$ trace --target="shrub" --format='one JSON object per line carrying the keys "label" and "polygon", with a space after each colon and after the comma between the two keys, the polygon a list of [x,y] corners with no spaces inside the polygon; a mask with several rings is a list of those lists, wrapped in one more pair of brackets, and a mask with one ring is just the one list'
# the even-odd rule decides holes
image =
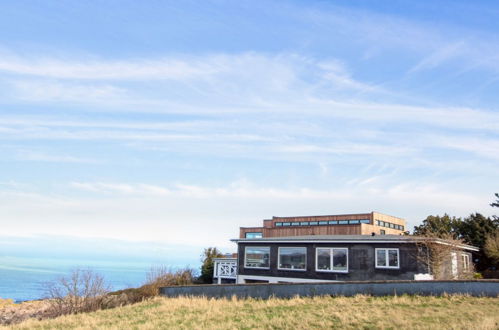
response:
{"label": "shrub", "polygon": [[84,312],[94,311],[102,308],[102,304],[105,296],[109,291],[109,287],[105,282],[102,276],[88,269],[87,270],[75,269],[67,276],[62,277],[55,281],[47,284],[46,290],[48,299],[50,306],[48,310],[49,316],[53,317],[65,314],[74,314]]}
{"label": "shrub", "polygon": [[195,279],[194,272],[192,269],[187,268],[176,270],[162,266],[158,267],[153,267],[146,275],[146,282],[143,286],[136,288],[130,288],[113,292],[109,294],[105,302],[105,308],[115,307],[142,301],[159,295],[159,287],[169,286],[186,285],[193,284]]}

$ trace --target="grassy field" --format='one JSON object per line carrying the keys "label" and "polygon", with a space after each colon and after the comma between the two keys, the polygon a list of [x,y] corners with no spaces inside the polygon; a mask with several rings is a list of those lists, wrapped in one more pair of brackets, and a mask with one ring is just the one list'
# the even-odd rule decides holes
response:
{"label": "grassy field", "polygon": [[72,315],[44,321],[30,320],[12,327],[16,329],[40,329],[99,328],[122,329],[138,328],[143,329],[173,328],[198,329],[249,329],[253,328],[274,329],[344,328],[351,329],[409,329],[499,329],[499,298],[479,298],[463,296],[430,297],[410,296],[379,297],[358,296],[354,297],[324,297],[262,300],[187,298],[158,298],[133,305],[86,314]]}

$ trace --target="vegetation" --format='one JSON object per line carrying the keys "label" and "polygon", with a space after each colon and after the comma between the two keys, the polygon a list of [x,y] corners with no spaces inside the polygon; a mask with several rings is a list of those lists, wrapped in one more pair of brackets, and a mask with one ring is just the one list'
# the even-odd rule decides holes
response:
{"label": "vegetation", "polygon": [[[450,238],[456,240],[461,240],[465,243],[478,247],[481,250],[475,254],[478,260],[476,264],[476,268],[481,271],[492,268],[498,263],[486,252],[485,246],[487,238],[495,234],[499,227],[499,217],[493,216],[492,218],[486,217],[479,213],[475,213],[463,218],[452,217],[446,214],[442,216],[428,216],[419,226],[415,226],[413,234],[420,236],[438,237],[446,239]],[[489,205],[493,207],[499,207],[499,199],[495,202]],[[494,195],[499,198],[499,194]]]}
{"label": "vegetation", "polygon": [[133,305],[90,313],[65,316],[45,321],[29,320],[12,328],[15,329],[41,329],[102,328],[125,329],[133,328],[154,329],[250,329],[254,328],[267,329],[308,329],[312,328],[371,329],[375,328],[404,329],[497,329],[499,325],[499,298],[459,296],[430,297],[414,296],[400,296],[374,297],[361,295],[353,297],[325,297],[259,300],[255,299],[213,299],[188,297],[172,298],[157,298]]}
{"label": "vegetation", "polygon": [[[459,246],[463,244],[462,240],[455,240],[451,234],[439,236],[430,233],[418,243],[418,248],[416,257],[421,264],[425,265],[435,280],[467,279],[471,279],[475,277],[474,267],[471,263],[467,269],[463,268],[461,265],[455,269],[455,274],[449,268],[451,252],[460,251]],[[445,239],[446,244],[441,244],[435,239],[438,238]]]}
{"label": "vegetation", "polygon": [[488,258],[490,258],[495,264],[499,264],[499,229],[495,229],[497,230],[493,233],[487,235],[486,238],[484,249],[484,251]]}
{"label": "vegetation", "polygon": [[209,284],[213,283],[213,275],[214,265],[213,258],[223,257],[223,254],[215,247],[206,248],[201,256],[201,260],[202,262],[200,280],[203,283]]}
{"label": "vegetation", "polygon": [[167,286],[186,285],[193,284],[195,280],[192,269],[187,268],[175,270],[165,267],[153,267],[146,276],[146,282],[143,286],[136,288],[130,288],[109,293],[107,302],[105,307],[108,308],[120,306],[143,301],[144,300],[158,296],[160,287]]}
{"label": "vegetation", "polygon": [[50,306],[48,311],[49,315],[53,317],[66,314],[94,311],[102,308],[105,295],[109,292],[109,285],[106,284],[103,277],[89,269],[87,270],[76,269],[67,276],[64,276],[53,282],[47,284],[47,300]]}

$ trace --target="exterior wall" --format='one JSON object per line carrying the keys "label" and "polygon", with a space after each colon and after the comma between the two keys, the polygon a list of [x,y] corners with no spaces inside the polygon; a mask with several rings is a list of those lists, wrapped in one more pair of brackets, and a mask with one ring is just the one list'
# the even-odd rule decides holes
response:
{"label": "exterior wall", "polygon": [[332,296],[351,296],[359,294],[378,296],[410,294],[408,295],[429,295],[462,294],[480,297],[484,296],[495,297],[499,296],[499,280],[471,280],[469,281],[399,281],[377,282],[321,283],[279,284],[212,285],[174,286],[160,288],[160,294],[170,297],[185,296],[198,296],[219,298],[223,297],[230,298],[234,296],[241,298],[249,297],[267,299],[271,297],[288,298],[296,296]]}
{"label": "exterior wall", "polygon": [[[301,243],[267,243],[263,242],[257,243],[240,242],[238,245],[238,275],[265,276],[288,278],[297,278],[332,281],[356,281],[379,280],[413,280],[415,274],[423,273],[427,273],[427,269],[416,260],[417,248],[415,244],[407,243]],[[348,248],[348,273],[320,272],[316,271],[316,247],[336,247]],[[278,270],[278,247],[307,247],[306,270]],[[246,246],[270,246],[270,269],[253,269],[244,267],[244,252]],[[399,248],[399,269],[383,269],[375,268],[375,248]]]}
{"label": "exterior wall", "polygon": [[[375,212],[369,213],[319,216],[280,217],[275,217],[263,221],[263,227],[241,227],[239,237],[244,239],[247,232],[261,232],[263,237],[278,237],[295,236],[318,235],[369,235],[373,233],[380,235],[382,229],[386,234],[400,235],[404,232],[395,228],[381,227],[376,225],[376,220],[383,221],[403,226],[406,226],[405,220],[403,219]],[[368,224],[325,225],[276,227],[276,222],[290,222],[348,220],[363,220],[367,219],[371,222]]]}

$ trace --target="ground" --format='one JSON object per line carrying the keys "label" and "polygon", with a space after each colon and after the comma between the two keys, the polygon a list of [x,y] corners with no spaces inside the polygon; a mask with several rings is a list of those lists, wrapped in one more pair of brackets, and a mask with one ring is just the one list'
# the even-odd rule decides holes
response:
{"label": "ground", "polygon": [[356,296],[354,297],[324,297],[262,300],[189,298],[164,298],[160,297],[141,303],[92,313],[66,316],[44,321],[29,320],[12,327],[16,329],[61,329],[76,328],[143,329],[169,329],[174,328],[195,329],[249,329],[253,328],[270,329],[305,329],[316,328],[379,329],[499,329],[499,298],[459,296],[430,297],[412,296],[398,296],[382,297]]}

